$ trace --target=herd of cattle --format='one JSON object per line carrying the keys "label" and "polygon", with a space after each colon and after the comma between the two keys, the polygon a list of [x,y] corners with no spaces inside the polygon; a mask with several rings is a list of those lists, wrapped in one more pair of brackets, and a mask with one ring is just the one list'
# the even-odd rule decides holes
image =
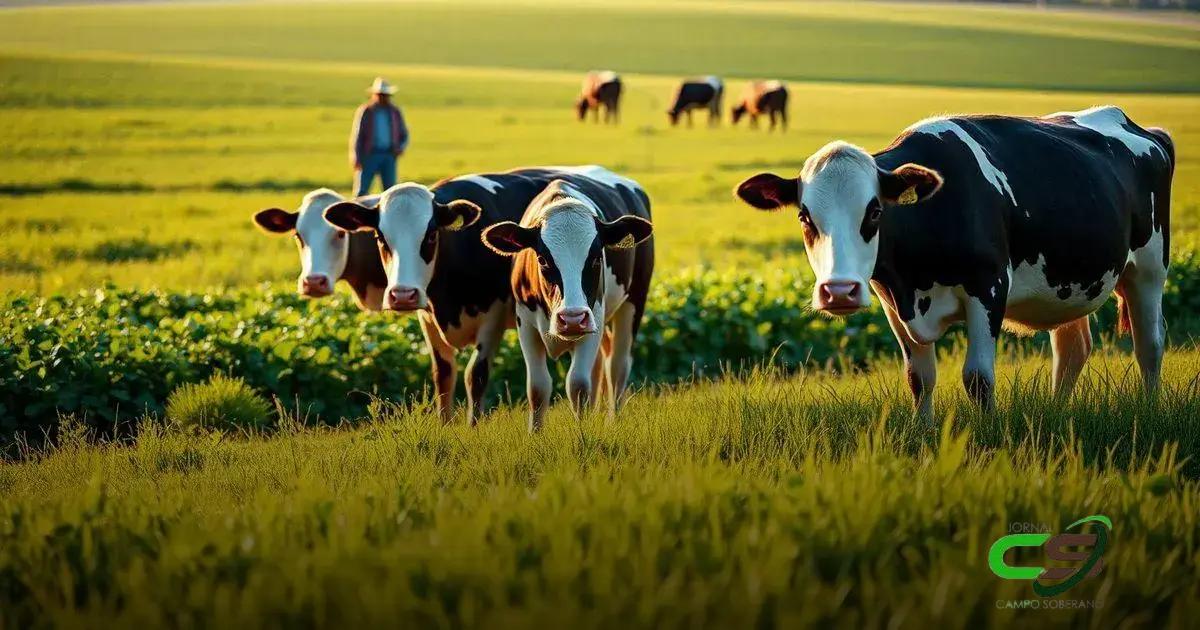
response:
{"label": "herd of cattle", "polygon": [[[815,277],[812,306],[820,312],[841,317],[869,307],[874,290],[903,353],[907,378],[918,413],[930,417],[936,374],[935,343],[952,324],[965,323],[968,347],[962,382],[979,406],[992,405],[996,346],[1001,327],[1020,333],[1051,332],[1054,392],[1069,393],[1092,347],[1088,316],[1116,293],[1122,329],[1129,330],[1145,388],[1156,389],[1166,336],[1161,303],[1169,258],[1170,196],[1175,157],[1172,140],[1164,130],[1137,126],[1117,107],[1103,107],[1034,118],[988,115],[941,117],[917,122],[876,154],[837,140],[816,151],[793,178],[763,172],[740,183],[735,195],[763,211],[792,207]],[[299,293],[313,298],[330,295],[338,279],[349,283],[362,309],[416,312],[433,360],[433,383],[440,414],[450,420],[457,373],[455,351],[474,345],[466,376],[469,421],[474,425],[481,415],[490,366],[505,330],[516,327],[526,365],[530,430],[538,430],[552,395],[547,358],[571,353],[566,390],[574,411],[606,398],[613,413],[625,399],[636,335],[644,314],[655,260],[649,196],[637,182],[598,166],[528,168],[451,177],[430,187],[405,182],[374,196],[348,200],[326,188],[308,193],[295,213],[273,207],[255,214],[255,222],[269,233],[294,234],[300,253]]]}
{"label": "herd of cattle", "polygon": [[[780,80],[750,82],[746,87],[738,101],[731,109],[731,122],[736,125],[741,118],[748,116],[750,127],[757,127],[759,116],[767,116],[772,131],[779,123],[781,130],[786,131],[788,92],[787,88]],[[719,77],[708,76],[703,78],[686,79],[675,89],[667,114],[671,124],[676,126],[681,116],[685,116],[690,127],[693,122],[693,110],[707,110],[709,126],[719,124],[725,85]],[[604,122],[612,124],[618,123],[623,84],[619,75],[613,71],[590,72],[585,76],[579,97],[576,101],[576,111],[579,119],[583,121],[590,110],[595,121],[599,122],[602,108],[604,113]]]}

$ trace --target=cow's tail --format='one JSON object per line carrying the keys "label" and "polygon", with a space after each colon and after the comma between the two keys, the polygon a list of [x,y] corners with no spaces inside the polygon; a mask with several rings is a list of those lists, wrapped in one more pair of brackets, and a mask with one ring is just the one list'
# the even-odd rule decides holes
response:
{"label": "cow's tail", "polygon": [[1175,146],[1172,138],[1166,130],[1158,127],[1150,127],[1145,130],[1153,135],[1159,142],[1165,151],[1173,169],[1176,163]]}
{"label": "cow's tail", "polygon": [[1119,292],[1115,294],[1118,317],[1117,326],[1117,332],[1118,336],[1129,334],[1131,327],[1129,311],[1129,306],[1127,301]]}

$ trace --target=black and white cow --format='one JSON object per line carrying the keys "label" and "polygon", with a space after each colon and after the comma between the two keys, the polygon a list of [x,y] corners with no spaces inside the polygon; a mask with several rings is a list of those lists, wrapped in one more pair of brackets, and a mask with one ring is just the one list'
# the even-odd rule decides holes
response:
{"label": "black and white cow", "polygon": [[376,257],[381,258],[387,281],[383,307],[396,312],[416,312],[432,358],[434,389],[439,410],[444,420],[450,420],[457,374],[456,351],[474,344],[475,350],[467,368],[468,419],[474,425],[482,412],[491,364],[505,330],[515,325],[509,281],[511,261],[490,251],[480,240],[483,226],[520,218],[531,201],[554,179],[565,177],[593,178],[598,182],[607,182],[616,176],[600,166],[523,168],[506,172],[466,175],[444,180],[429,188],[415,183],[402,183],[383,192],[376,209],[349,201],[329,206],[324,215],[329,224],[350,232],[373,234],[378,243]]}
{"label": "black and white cow", "polygon": [[617,73],[610,71],[590,72],[584,78],[580,93],[575,105],[578,119],[583,122],[589,109],[593,112],[593,121],[599,122],[600,109],[604,109],[604,123],[616,124],[619,120],[619,106],[623,88],[621,78]]}
{"label": "black and white cow", "polygon": [[[327,187],[306,194],[297,211],[292,212],[277,208],[264,209],[253,216],[253,220],[264,231],[274,234],[293,234],[300,254],[301,271],[297,281],[297,290],[303,296],[317,298],[332,295],[336,281],[345,281],[352,288],[358,305],[362,310],[377,311],[381,309],[387,280],[373,238],[368,234],[350,234],[327,223],[323,215],[326,208],[346,199]],[[379,195],[358,198],[355,202],[368,207],[378,205]]]}
{"label": "black and white cow", "polygon": [[708,76],[703,78],[685,80],[677,89],[672,99],[672,106],[667,112],[671,125],[676,125],[681,115],[686,113],[688,126],[692,126],[692,111],[696,109],[706,109],[709,113],[709,125],[714,126],[720,123],[721,109],[724,87],[720,78],[715,76]]}
{"label": "black and white cow", "polygon": [[757,128],[759,115],[767,115],[770,124],[769,131],[775,130],[778,121],[781,125],[781,130],[786,132],[788,119],[787,105],[788,101],[788,89],[783,82],[776,80],[769,81],[756,81],[747,85],[739,101],[731,110],[731,123],[736,126],[743,116],[749,116],[749,127]]}
{"label": "black and white cow", "polygon": [[869,306],[868,280],[880,300],[903,351],[908,381],[919,410],[928,417],[936,375],[934,343],[952,323],[965,322],[969,349],[962,377],[968,393],[983,407],[992,405],[995,347],[1002,326],[1017,333],[1050,330],[1054,359],[1054,391],[1069,393],[1091,349],[1088,317],[1115,291],[1124,328],[1132,329],[1134,349],[1146,389],[1153,391],[1158,384],[1165,334],[1161,302],[1169,258],[1170,196],[1174,164],[1173,142],[1164,130],[1140,128],[1115,106],[1032,118],[1004,116],[960,116],[923,120],[903,132],[889,147],[873,155],[843,142],[830,143],[810,157],[796,179],[761,173],[741,183],[735,194],[761,210],[796,205],[809,260],[817,278],[812,305],[823,312],[841,316]]}
{"label": "black and white cow", "polygon": [[[577,177],[554,181],[532,202],[518,223],[507,221],[488,227],[483,234],[484,242],[496,252],[514,258],[511,281],[516,303],[519,339],[526,364],[530,431],[539,430],[550,400],[552,385],[546,358],[572,352],[567,381],[567,394],[577,414],[590,400],[599,402],[598,390],[610,389],[610,411],[615,413],[621,405],[632,365],[632,347],[645,307],[653,266],[654,253],[648,196],[635,181],[620,178],[608,184]],[[603,351],[608,368],[607,383],[599,360]]]}

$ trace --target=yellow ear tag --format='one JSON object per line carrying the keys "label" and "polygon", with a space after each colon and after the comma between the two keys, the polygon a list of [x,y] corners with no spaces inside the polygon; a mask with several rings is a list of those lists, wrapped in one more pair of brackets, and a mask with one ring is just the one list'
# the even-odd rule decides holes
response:
{"label": "yellow ear tag", "polygon": [[903,205],[909,205],[917,202],[918,196],[914,185],[905,190],[897,199],[897,203]]}
{"label": "yellow ear tag", "polygon": [[634,247],[636,243],[635,242],[634,238],[631,234],[627,234],[621,241],[614,245],[615,248],[625,249]]}
{"label": "yellow ear tag", "polygon": [[460,214],[455,217],[454,222],[447,226],[446,225],[446,229],[453,231],[458,231],[464,226],[465,220],[463,216]]}

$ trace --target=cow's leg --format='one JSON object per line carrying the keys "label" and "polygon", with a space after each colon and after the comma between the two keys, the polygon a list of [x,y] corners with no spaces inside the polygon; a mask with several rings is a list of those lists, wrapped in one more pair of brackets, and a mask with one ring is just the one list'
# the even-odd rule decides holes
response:
{"label": "cow's leg", "polygon": [[1055,394],[1064,397],[1070,394],[1092,348],[1092,343],[1088,316],[1084,316],[1053,329],[1050,333],[1053,356],[1053,390]]}
{"label": "cow's leg", "polygon": [[999,323],[1003,317],[993,317],[985,304],[976,298],[968,296],[964,305],[967,334],[967,356],[962,375],[964,386],[969,397],[981,408],[990,410],[994,402],[995,366],[996,348],[999,332]]}
{"label": "cow's leg", "polygon": [[781,133],[786,132],[787,128],[788,120],[787,112],[786,108],[782,108],[779,110],[779,114],[781,126]]}
{"label": "cow's leg", "polygon": [[519,341],[526,367],[527,385],[527,394],[529,409],[528,429],[531,433],[539,431],[542,427],[545,413],[549,405],[552,392],[552,381],[547,362],[547,352],[532,315],[518,317],[518,331]]}
{"label": "cow's leg", "polygon": [[612,344],[608,361],[611,396],[610,410],[614,413],[619,411],[625,401],[629,375],[633,364],[632,352],[634,337],[634,330],[638,322],[638,314],[634,304],[627,302],[619,307],[612,320]]}
{"label": "cow's leg", "polygon": [[457,364],[455,358],[456,350],[446,343],[432,315],[422,312],[419,316],[420,325],[431,355],[432,371],[435,399],[439,414],[443,421],[449,423],[453,418],[453,401],[457,375]]}
{"label": "cow's leg", "polygon": [[478,329],[476,341],[476,349],[467,367],[466,376],[467,380],[468,418],[470,426],[475,426],[483,413],[490,373],[491,364],[501,342],[511,302],[493,306]]}
{"label": "cow's leg", "polygon": [[937,380],[936,363],[936,350],[934,344],[919,344],[912,340],[903,325],[898,313],[886,301],[881,300],[891,328],[901,348],[903,354],[906,379],[912,395],[915,409],[919,417],[928,421],[933,419],[933,395]]}
{"label": "cow's leg", "polygon": [[1146,255],[1147,250],[1156,249],[1147,247],[1133,253],[1133,265],[1128,265],[1120,277],[1116,291],[1124,302],[1122,308],[1126,311],[1133,342],[1134,353],[1139,366],[1145,388],[1153,393],[1158,388],[1166,334],[1166,324],[1162,312],[1162,296],[1168,269],[1161,263],[1161,255]]}
{"label": "cow's leg", "polygon": [[605,327],[602,333],[601,346],[593,365],[592,372],[592,385],[591,398],[593,405],[598,406],[607,394],[609,389],[606,368],[608,358],[611,354],[612,348],[612,335],[610,327]]}
{"label": "cow's leg", "polygon": [[571,364],[568,369],[567,380],[567,395],[577,418],[589,404],[592,389],[592,383],[591,372],[600,350],[602,333],[586,335],[578,342],[572,352]]}
{"label": "cow's leg", "polygon": [[688,127],[691,128],[693,127],[693,109],[687,109],[686,112],[688,124]]}

